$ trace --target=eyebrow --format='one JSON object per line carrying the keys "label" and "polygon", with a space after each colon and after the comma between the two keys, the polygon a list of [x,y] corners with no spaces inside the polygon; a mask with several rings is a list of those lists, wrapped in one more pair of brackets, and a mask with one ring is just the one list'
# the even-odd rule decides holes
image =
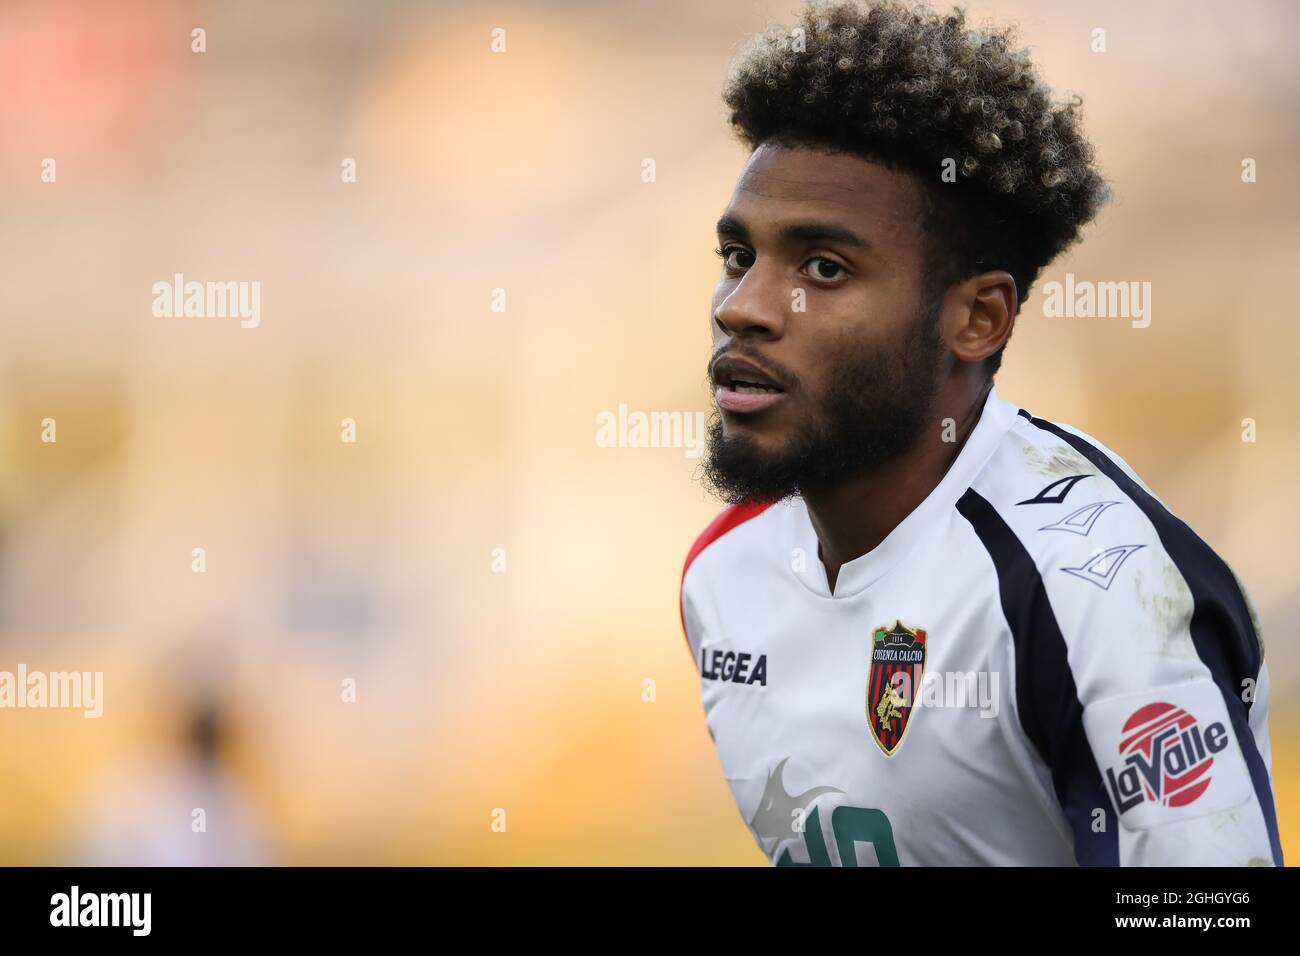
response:
{"label": "eyebrow", "polygon": [[[828,241],[864,249],[872,248],[868,242],[849,229],[828,223],[814,221],[810,222],[788,224],[780,229],[778,237],[781,242],[791,242]],[[719,236],[730,236],[742,239],[749,239],[749,231],[742,221],[724,214],[717,222],[716,229]]]}

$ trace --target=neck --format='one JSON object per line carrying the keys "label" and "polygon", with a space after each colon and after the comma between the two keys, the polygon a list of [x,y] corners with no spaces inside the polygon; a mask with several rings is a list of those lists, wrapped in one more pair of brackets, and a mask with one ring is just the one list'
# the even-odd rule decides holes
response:
{"label": "neck", "polygon": [[[819,543],[819,552],[833,594],[840,567],[874,549],[934,490],[961,450],[978,421],[992,381],[970,386],[955,377],[949,379],[934,402],[931,427],[927,427],[914,445],[889,460],[825,488],[802,494]],[[955,440],[946,441],[942,421],[951,418],[955,423]]]}

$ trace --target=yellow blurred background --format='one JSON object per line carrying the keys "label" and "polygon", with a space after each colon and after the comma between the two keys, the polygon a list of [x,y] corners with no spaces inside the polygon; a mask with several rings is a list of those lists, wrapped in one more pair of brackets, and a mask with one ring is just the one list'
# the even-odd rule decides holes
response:
{"label": "yellow blurred background", "polygon": [[[724,785],[677,617],[680,565],[691,542],[715,512],[686,449],[600,447],[595,424],[602,411],[705,411],[713,230],[745,155],[728,133],[719,94],[729,57],[752,31],[792,19],[798,4],[748,0],[478,3],[8,1],[0,4],[0,454],[0,669],[104,671],[104,713],[0,709],[0,863],[199,862],[530,864],[764,864]],[[1152,321],[1043,318],[1040,293],[1029,299],[997,380],[1002,397],[1092,433],[1121,455],[1235,567],[1260,609],[1272,682],[1273,771],[1287,859],[1300,855],[1300,652],[1295,542],[1300,519],[1296,296],[1300,93],[1293,50],[1300,14],[1289,2],[1017,2],[970,3],[971,19],[1015,20],[1057,95],[1083,94],[1084,119],[1117,198],[1074,250],[1041,277],[1152,282]],[[200,281],[260,281],[262,320],[154,317],[152,285],[178,273]],[[193,806],[208,807],[207,834],[192,833]],[[1258,182],[1241,182],[1246,157],[1257,160]],[[1258,441],[1241,441],[1243,418],[1257,422]]]}

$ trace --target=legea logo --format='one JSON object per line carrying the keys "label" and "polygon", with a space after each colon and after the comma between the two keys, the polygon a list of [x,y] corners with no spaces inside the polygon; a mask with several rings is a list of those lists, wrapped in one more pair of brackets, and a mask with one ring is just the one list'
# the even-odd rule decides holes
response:
{"label": "legea logo", "polygon": [[1204,726],[1185,709],[1159,701],[1140,708],[1124,723],[1119,749],[1123,763],[1118,773],[1113,766],[1106,769],[1107,783],[1120,814],[1146,801],[1170,807],[1183,807],[1197,800],[1209,788],[1214,755],[1225,749],[1230,741],[1229,731],[1221,721]]}

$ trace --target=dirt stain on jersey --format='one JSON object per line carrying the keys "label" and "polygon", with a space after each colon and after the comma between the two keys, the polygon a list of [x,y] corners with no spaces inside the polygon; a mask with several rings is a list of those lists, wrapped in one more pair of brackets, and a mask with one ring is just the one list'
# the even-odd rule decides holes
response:
{"label": "dirt stain on jersey", "polygon": [[1167,555],[1162,555],[1159,575],[1160,579],[1155,587],[1150,586],[1145,575],[1139,570],[1134,576],[1136,594],[1139,605],[1152,618],[1153,632],[1162,643],[1156,652],[1162,656],[1179,659],[1192,659],[1197,656],[1189,630],[1194,603],[1190,590],[1177,568]]}
{"label": "dirt stain on jersey", "polygon": [[1092,474],[1096,469],[1081,455],[1068,445],[1059,445],[1046,449],[1033,445],[1025,445],[1022,450],[1026,463],[1044,476],[1056,478],[1066,477],[1083,473]]}

